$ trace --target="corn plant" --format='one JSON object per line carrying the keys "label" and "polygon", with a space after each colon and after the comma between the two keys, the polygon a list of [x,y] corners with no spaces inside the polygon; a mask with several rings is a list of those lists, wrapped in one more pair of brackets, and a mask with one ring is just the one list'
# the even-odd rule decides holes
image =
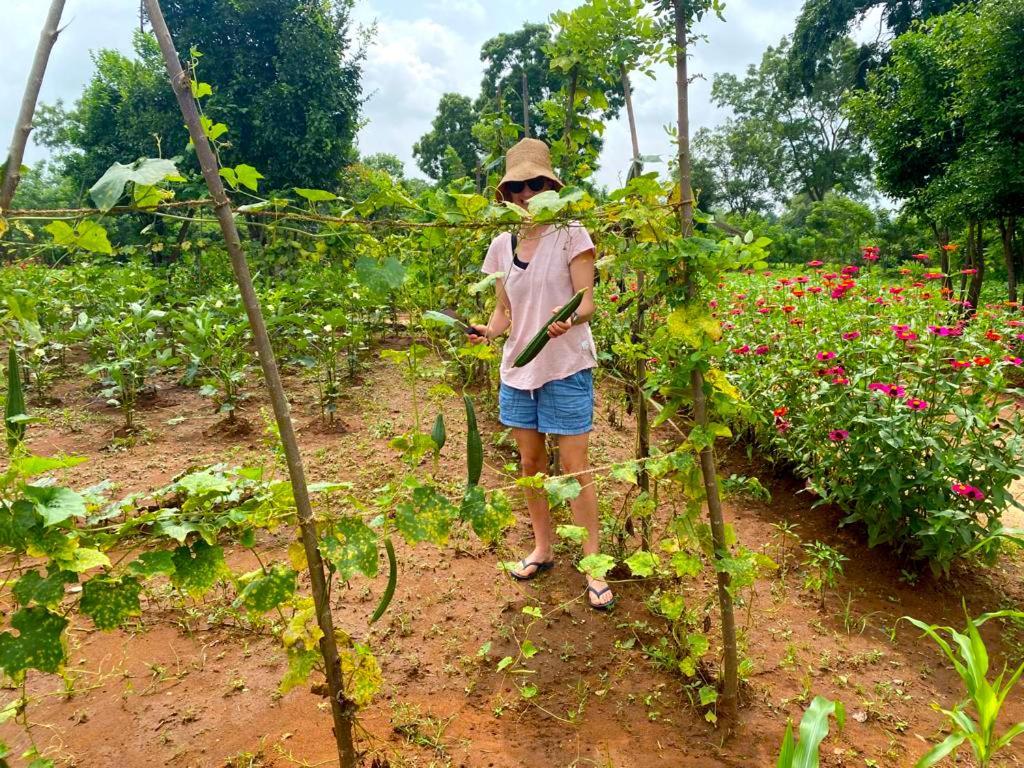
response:
{"label": "corn plant", "polygon": [[1006,665],[993,681],[988,680],[989,654],[977,628],[990,619],[1006,617],[1023,618],[1024,613],[1016,611],[1002,611],[984,614],[974,620],[967,614],[965,605],[966,628],[964,633],[947,626],[930,625],[908,616],[902,617],[920,629],[936,643],[953,666],[963,682],[967,695],[950,709],[936,708],[949,718],[952,731],[947,738],[924,755],[916,764],[916,768],[929,768],[955,752],[966,742],[970,747],[980,768],[987,768],[996,754],[1005,748],[1024,731],[1024,722],[1015,723],[1000,735],[996,734],[996,724],[1003,703],[1024,672],[1024,662],[1008,678]]}
{"label": "corn plant", "polygon": [[829,717],[834,714],[839,729],[843,728],[845,720],[845,710],[841,702],[833,702],[821,696],[816,696],[802,717],[799,728],[799,742],[795,741],[791,720],[787,725],[779,757],[777,763],[777,768],[817,768],[819,764],[819,746],[829,732]]}

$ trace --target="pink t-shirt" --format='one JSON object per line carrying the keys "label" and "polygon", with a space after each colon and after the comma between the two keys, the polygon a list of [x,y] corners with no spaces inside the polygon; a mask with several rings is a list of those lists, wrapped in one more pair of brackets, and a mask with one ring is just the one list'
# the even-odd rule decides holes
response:
{"label": "pink t-shirt", "polygon": [[539,244],[526,270],[514,265],[510,233],[503,233],[494,238],[489,247],[482,269],[485,274],[503,271],[505,290],[510,302],[512,323],[504,346],[500,372],[501,380],[508,386],[523,390],[537,389],[550,381],[561,379],[597,365],[596,351],[589,323],[574,326],[563,335],[550,340],[541,352],[528,364],[520,368],[513,368],[514,360],[535,334],[551,316],[552,310],[565,304],[575,293],[572,286],[569,265],[575,257],[593,248],[594,244],[585,228],[577,224],[558,228],[548,225],[541,232]]}

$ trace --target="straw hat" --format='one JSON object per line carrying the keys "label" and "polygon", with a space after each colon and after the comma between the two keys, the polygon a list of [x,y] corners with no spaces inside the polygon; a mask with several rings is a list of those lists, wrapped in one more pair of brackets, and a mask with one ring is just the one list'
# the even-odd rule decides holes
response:
{"label": "straw hat", "polygon": [[538,177],[543,177],[552,181],[557,189],[564,186],[562,181],[555,175],[551,165],[549,148],[545,142],[537,139],[529,138],[524,138],[508,150],[506,154],[506,171],[498,185],[496,192],[496,196],[500,201],[506,197],[503,193],[503,186],[509,181],[525,181]]}

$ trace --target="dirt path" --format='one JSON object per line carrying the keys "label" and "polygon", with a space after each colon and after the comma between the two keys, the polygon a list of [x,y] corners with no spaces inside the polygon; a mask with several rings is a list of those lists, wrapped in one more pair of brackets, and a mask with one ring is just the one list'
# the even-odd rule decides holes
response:
{"label": "dirt path", "polygon": [[[359,580],[334,595],[337,623],[372,646],[383,668],[386,689],[362,717],[366,746],[383,766],[466,766],[472,768],[595,766],[622,768],[772,765],[788,716],[797,719],[809,697],[819,693],[846,702],[847,729],[825,742],[823,766],[910,766],[940,734],[941,719],[928,705],[959,700],[959,684],[933,647],[896,620],[903,614],[959,626],[961,598],[973,613],[1024,603],[1024,563],[1007,558],[988,570],[959,572],[944,582],[925,575],[909,584],[897,557],[863,548],[855,531],[837,529],[837,512],[816,508],[790,478],[765,476],[764,468],[737,457],[728,459],[723,473],[758,474],[774,495],[770,504],[732,500],[726,510],[742,542],[779,559],[777,522],[793,523],[804,541],[823,540],[849,556],[845,575],[822,611],[803,589],[800,570],[761,579],[740,619],[748,669],[744,707],[731,740],[703,720],[677,675],[652,663],[640,646],[656,642],[657,621],[642,603],[652,587],[641,583],[618,584],[619,605],[610,617],[595,613],[582,604],[583,578],[571,565],[572,552],[560,550],[555,571],[529,584],[512,583],[495,566],[526,550],[529,530],[522,514],[504,552],[489,551],[468,535],[457,535],[447,549],[401,547],[397,596],[384,620],[367,633],[367,622],[384,582]],[[273,640],[239,625],[215,594],[198,604],[158,595],[132,630],[100,634],[83,619],[71,632],[68,684],[42,675],[29,675],[34,740],[46,754],[69,766],[315,766],[331,759],[333,744],[325,702],[305,688],[277,695],[285,663]],[[87,455],[91,461],[75,470],[76,488],[110,477],[123,493],[154,488],[190,466],[220,461],[233,464],[264,462],[259,395],[244,410],[256,427],[248,436],[225,435],[203,399],[166,381],[143,415],[150,437],[134,446],[110,441],[120,418],[72,380],[64,385],[64,404],[47,412],[48,424],[33,428],[31,446],[38,453],[65,451]],[[310,477],[375,487],[400,474],[388,438],[410,428],[409,389],[391,366],[377,363],[341,407],[346,433],[325,433],[318,428],[307,383],[288,378]],[[600,387],[592,457],[595,463],[625,459],[632,449],[632,424],[620,412],[615,388]],[[487,465],[483,482],[492,487],[508,482],[501,468],[515,458],[483,396],[478,394]],[[441,476],[463,477],[461,401],[442,396],[425,409],[445,411],[449,434]],[[497,673],[496,663],[527,637],[526,605],[538,605],[548,616],[528,631],[539,651],[525,676]],[[259,542],[268,558],[283,557],[292,534],[281,529]],[[9,723],[0,725],[0,738],[20,749],[28,745],[24,733]],[[710,582],[694,583],[691,605],[698,608],[713,595]],[[614,505],[624,486],[602,480],[600,497]],[[1024,719],[1024,695],[1008,702],[1007,721]],[[1023,632],[1001,638],[1007,652],[1022,653]],[[227,548],[232,565],[245,565],[249,554]],[[537,695],[525,700],[517,687],[529,683]],[[609,412],[626,420],[622,429],[609,425]],[[1024,765],[1020,750],[1003,765]]]}

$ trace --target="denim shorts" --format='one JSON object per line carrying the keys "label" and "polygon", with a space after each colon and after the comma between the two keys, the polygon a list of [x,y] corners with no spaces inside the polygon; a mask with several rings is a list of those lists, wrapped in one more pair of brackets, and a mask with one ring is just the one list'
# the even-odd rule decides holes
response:
{"label": "denim shorts", "polygon": [[565,378],[548,382],[534,390],[520,390],[501,383],[499,395],[499,420],[504,426],[536,430],[544,434],[573,435],[588,433],[592,430],[594,399],[593,376],[591,369],[584,369]]}

